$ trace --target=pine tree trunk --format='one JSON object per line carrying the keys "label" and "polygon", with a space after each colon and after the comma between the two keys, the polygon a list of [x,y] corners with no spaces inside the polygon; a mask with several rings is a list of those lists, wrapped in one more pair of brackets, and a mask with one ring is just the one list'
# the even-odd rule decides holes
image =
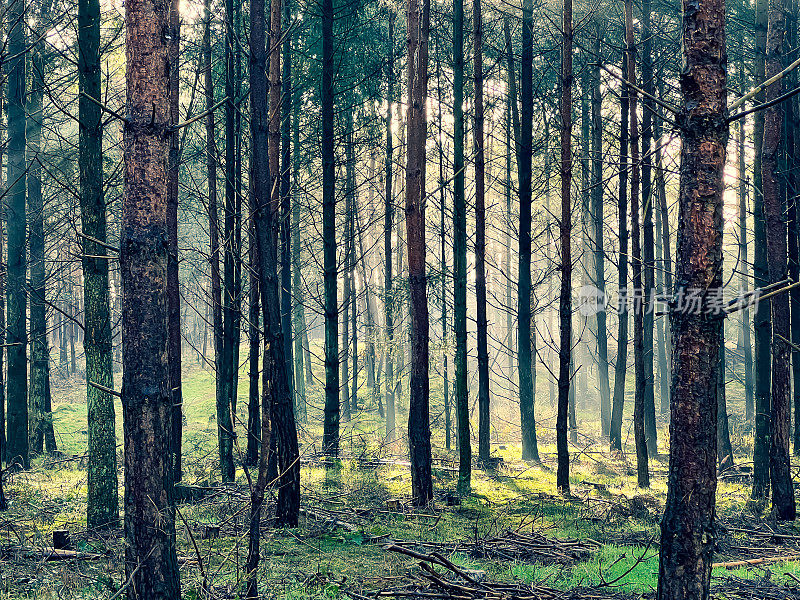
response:
{"label": "pine tree trunk", "polygon": [[[789,295],[785,293],[774,296],[770,299],[772,322],[771,424],[769,458],[770,483],[772,488],[772,508],[777,517],[783,520],[794,520],[796,513],[795,501],[790,468],[789,443],[789,430],[791,414],[790,343],[791,336]],[[762,150],[762,185],[766,226],[767,259],[770,284],[785,280],[787,275],[787,231],[781,194],[779,157],[783,116],[783,106],[779,104],[766,109]],[[770,0],[766,52],[766,78],[772,77],[781,71],[785,26],[785,8],[783,0]],[[782,94],[782,82],[778,81],[767,89],[766,100],[770,102]]]}
{"label": "pine tree trunk", "polygon": [[8,120],[7,163],[7,174],[6,221],[8,238],[7,257],[7,358],[7,459],[10,464],[17,464],[23,468],[29,468],[28,408],[27,399],[27,336],[26,323],[27,303],[25,290],[27,261],[26,256],[26,192],[27,168],[25,152],[26,148],[26,131],[25,106],[27,59],[25,33],[24,2],[12,2],[7,9],[8,32],[7,47],[9,58],[5,67],[7,75],[7,116]]}
{"label": "pine tree trunk", "polygon": [[123,206],[120,242],[120,264],[122,281],[123,377],[122,394],[125,440],[124,450],[126,561],[127,599],[169,600],[180,597],[178,568],[175,544],[175,512],[173,500],[172,426],[173,412],[168,360],[167,226],[169,138],[165,133],[171,122],[169,57],[170,38],[178,34],[171,27],[169,5],[130,0],[126,3],[127,112],[128,123],[124,129],[125,198]]}
{"label": "pine tree trunk", "polygon": [[429,0],[407,0],[408,60],[407,74],[409,105],[408,109],[406,175],[406,201],[405,205],[410,296],[411,352],[410,393],[408,423],[408,439],[411,463],[412,485],[412,502],[414,506],[426,506],[433,501],[433,486],[431,476],[431,451],[429,417],[429,366],[428,311],[426,289],[426,264],[425,223],[422,205],[425,194],[425,178],[427,129],[426,108],[428,73]]}
{"label": "pine tree trunk", "polygon": [[[168,356],[170,379],[170,386],[173,402],[173,415],[172,446],[174,476],[176,483],[182,479],[182,451],[181,453],[183,422],[181,374],[181,313],[178,254],[178,224],[179,178],[181,154],[179,131],[175,131],[170,134],[168,184],[167,222],[168,234],[167,274],[168,316],[169,341],[168,346]],[[170,110],[172,123],[177,124],[180,120],[180,28],[181,18],[178,0],[170,0],[170,26],[175,33],[169,46],[170,57]]]}
{"label": "pine tree trunk", "polygon": [[321,84],[322,130],[321,144],[322,148],[323,242],[325,337],[325,395],[323,447],[328,455],[337,456],[339,451],[340,392],[339,371],[338,314],[336,238],[335,160],[334,153],[334,118],[333,103],[334,99],[333,78],[335,65],[333,59],[333,32],[334,10],[332,0],[322,0],[321,12],[322,24],[322,80]]}
{"label": "pine tree trunk", "polygon": [[[653,344],[654,322],[654,312],[653,293],[655,289],[654,272],[655,262],[654,253],[653,204],[652,168],[651,148],[653,135],[652,126],[652,101],[645,96],[642,100],[643,104],[642,119],[642,192],[641,196],[642,208],[642,230],[643,304],[644,313],[643,326],[644,404],[645,437],[649,456],[658,457],[657,433],[656,431],[653,364],[654,360]],[[652,55],[651,0],[642,0],[642,83],[644,91],[651,95],[655,94],[654,85]]]}
{"label": "pine tree trunk", "polygon": [[[618,219],[619,241],[618,268],[618,288],[620,292],[628,289],[628,196],[628,157],[629,97],[628,86],[623,84],[621,96],[620,139],[620,161],[618,195]],[[614,390],[610,430],[610,445],[612,450],[622,452],[622,423],[625,395],[625,379],[627,371],[628,343],[628,313],[627,306],[623,304],[618,312],[618,327]],[[627,50],[623,54],[622,69],[623,78],[628,79],[627,66]]]}
{"label": "pine tree trunk", "polygon": [[284,334],[284,353],[287,363],[287,375],[293,410],[297,415],[298,407],[295,384],[293,342],[292,267],[292,242],[293,224],[291,178],[292,150],[291,146],[292,92],[291,34],[289,29],[291,22],[289,0],[282,0],[282,20],[286,33],[282,42],[282,81],[281,104],[280,137],[281,150],[280,171],[281,225],[280,224],[281,308],[282,330]]}
{"label": "pine tree trunk", "polygon": [[[303,339],[306,334],[304,300],[302,274],[302,257],[300,235],[300,224],[301,208],[297,195],[292,196],[292,231],[291,235],[292,253],[292,295],[294,300],[293,309],[293,333],[295,366],[294,370],[295,382],[295,403],[298,419],[302,422],[307,422],[306,379],[305,369],[311,365],[306,364]],[[292,109],[293,113],[292,128],[292,164],[294,187],[298,190],[299,184],[299,104],[299,95],[292,91]]]}
{"label": "pine tree trunk", "polygon": [[[103,192],[102,145],[103,124],[100,107],[85,96],[99,99],[101,91],[100,46],[100,0],[80,0],[79,5],[79,88],[84,95],[79,96],[79,140],[80,198],[82,233],[87,237],[82,239],[84,286],[84,348],[87,380],[113,390],[112,336],[109,293],[108,260],[100,257],[106,256],[107,248],[87,238],[105,242],[107,238],[106,209]],[[87,525],[92,528],[116,525],[119,517],[118,503],[114,397],[91,385],[87,385],[88,440]],[[66,343],[61,346],[62,363],[66,364]]]}
{"label": "pine tree trunk", "polygon": [[726,354],[724,340],[724,328],[722,329],[719,350],[719,363],[717,375],[717,441],[718,451],[717,455],[719,470],[721,472],[733,466],[733,451],[730,436],[726,397]]}
{"label": "pine tree trunk", "polygon": [[[629,86],[629,104],[631,163],[631,228],[634,329],[634,357],[635,379],[634,414],[634,432],[637,462],[637,483],[639,487],[649,487],[648,451],[646,442],[645,413],[646,376],[644,354],[644,335],[645,331],[644,314],[646,310],[644,298],[646,292],[643,287],[642,266],[642,255],[640,242],[639,201],[640,167],[638,118],[637,109],[637,91]],[[632,8],[632,0],[627,0],[625,4],[627,60],[627,78],[632,84],[636,84],[635,47]]]}
{"label": "pine tree trunk", "polygon": [[473,0],[474,54],[475,118],[474,132],[475,146],[475,206],[476,224],[475,239],[477,326],[478,390],[479,418],[479,459],[486,461],[490,455],[490,391],[487,328],[487,301],[485,265],[486,243],[485,181],[483,79],[483,62],[482,58],[483,30],[481,14],[481,0]]}
{"label": "pine tree trunk", "polygon": [[561,129],[560,133],[561,159],[560,164],[561,198],[560,232],[561,248],[561,283],[559,307],[560,321],[559,369],[558,386],[558,408],[556,426],[556,437],[558,464],[557,469],[557,487],[562,494],[566,495],[570,494],[569,471],[569,454],[567,442],[567,415],[570,389],[572,332],[572,295],[571,206],[572,156],[571,151],[572,119],[571,111],[573,74],[572,63],[572,42],[573,38],[572,17],[572,0],[563,0],[561,87]]}
{"label": "pine tree trunk", "polygon": [[246,466],[257,466],[260,448],[261,420],[259,381],[260,319],[260,312],[258,281],[258,264],[257,244],[254,223],[248,229],[250,239],[248,256],[249,262],[249,310],[248,314],[249,328],[248,334],[249,344],[249,361],[248,365],[249,373],[248,413],[247,432],[247,448],[244,462]]}
{"label": "pine tree trunk", "polygon": [[395,14],[389,9],[387,18],[388,22],[388,42],[386,74],[387,80],[386,148],[385,161],[385,184],[384,251],[385,264],[384,279],[384,300],[386,335],[385,359],[386,365],[385,401],[386,409],[386,437],[391,442],[395,437],[396,422],[395,407],[395,381],[393,356],[394,348],[394,307],[392,265],[392,236],[394,216],[393,182],[393,158],[392,105],[394,101],[394,28]]}
{"label": "pine tree trunk", "polygon": [[[756,499],[767,498],[769,494],[770,479],[769,466],[770,422],[771,336],[770,303],[759,302],[754,310],[755,398],[755,428],[753,454],[753,482],[752,497]],[[754,198],[754,263],[753,267],[754,283],[756,288],[767,285],[769,278],[766,250],[766,228],[762,179],[762,150],[764,131],[765,111],[757,111],[754,116],[753,134],[754,144],[753,182]],[[756,0],[755,11],[755,57],[754,80],[760,82],[765,80],[765,65],[768,0]],[[765,95],[762,90],[752,99],[756,105],[764,103]]]}
{"label": "pine tree trunk", "polygon": [[453,240],[454,270],[455,396],[457,435],[459,454],[459,473],[458,488],[461,493],[468,493],[471,488],[471,457],[468,385],[468,344],[466,315],[467,279],[466,259],[467,249],[464,147],[464,119],[463,115],[464,93],[463,89],[464,71],[464,0],[455,0],[453,6],[453,87],[454,153],[453,158],[454,186],[453,211],[454,217]]}
{"label": "pine tree trunk", "polygon": [[[670,429],[670,455],[667,500],[662,525],[657,600],[708,600],[715,539],[717,376],[723,319],[702,307],[698,310],[685,303],[672,306],[673,359]],[[681,80],[683,103],[678,121],[681,125],[681,160],[675,289],[679,298],[703,289],[710,295],[722,291],[723,191],[727,138],[726,103],[725,3],[721,0],[710,0],[696,5],[685,5],[683,15],[684,68]]]}
{"label": "pine tree trunk", "polygon": [[539,461],[533,397],[531,346],[531,206],[533,95],[532,83],[533,17],[533,0],[525,0],[523,4],[520,93],[521,110],[518,143],[519,212],[518,291],[517,313],[518,317],[517,356],[522,442],[522,460]]}

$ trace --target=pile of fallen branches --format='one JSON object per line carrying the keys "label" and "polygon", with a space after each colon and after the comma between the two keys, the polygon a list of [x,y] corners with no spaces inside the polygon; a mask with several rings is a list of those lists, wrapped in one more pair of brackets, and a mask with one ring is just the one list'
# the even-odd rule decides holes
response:
{"label": "pile of fallen branches", "polygon": [[775,523],[741,519],[718,520],[718,531],[715,555],[730,562],[739,561],[751,561],[764,559],[760,562],[774,562],[778,560],[797,560],[800,555],[800,538],[795,529]]}
{"label": "pile of fallen branches", "polygon": [[751,580],[734,577],[728,577],[723,581],[712,585],[712,596],[729,600],[796,600],[800,594],[800,585],[782,585],[768,578],[756,579]]}
{"label": "pile of fallen branches", "polygon": [[566,564],[586,559],[603,546],[593,539],[563,539],[549,538],[537,532],[526,533],[509,530],[505,534],[485,538],[470,542],[462,541],[451,543],[434,542],[394,541],[395,546],[402,548],[417,548],[421,547],[438,551],[455,552],[462,552],[476,558],[547,564]]}
{"label": "pile of fallen branches", "polygon": [[[404,585],[383,588],[372,592],[359,593],[351,589],[345,590],[355,600],[371,600],[377,598],[404,598],[412,600],[428,600],[432,599],[449,600],[578,600],[586,599],[599,600],[617,600],[625,597],[621,594],[597,588],[577,589],[566,592],[541,586],[518,583],[487,582],[483,572],[462,569],[438,552],[424,554],[399,545],[388,545],[385,550],[400,553],[419,560],[420,570],[411,576],[413,580]],[[444,571],[437,570],[436,567],[444,568]]]}

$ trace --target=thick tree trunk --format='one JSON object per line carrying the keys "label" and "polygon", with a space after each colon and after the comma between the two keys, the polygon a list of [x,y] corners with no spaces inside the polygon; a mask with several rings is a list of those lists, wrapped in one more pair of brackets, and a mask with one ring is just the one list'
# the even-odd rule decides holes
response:
{"label": "thick tree trunk", "polygon": [[573,72],[572,65],[572,43],[573,39],[572,18],[572,0],[563,0],[561,85],[562,89],[560,110],[561,114],[561,159],[560,164],[561,198],[560,232],[561,246],[561,283],[559,309],[560,319],[559,371],[558,384],[558,408],[556,426],[556,440],[558,460],[557,473],[557,486],[560,492],[566,495],[570,494],[569,471],[569,454],[567,442],[567,415],[571,383],[572,309],[572,300],[571,205],[572,156],[571,151],[572,119],[571,113]]}
{"label": "thick tree trunk", "polygon": [[[634,432],[637,463],[637,482],[639,487],[649,487],[649,475],[645,425],[645,412],[646,376],[644,354],[645,313],[646,309],[644,297],[648,291],[643,288],[642,265],[642,256],[640,244],[639,203],[640,165],[637,102],[637,92],[633,87],[629,87],[630,146],[631,150],[631,225],[633,292],[635,388],[634,403]],[[633,25],[632,0],[626,0],[625,7],[627,62],[627,78],[634,86],[636,82],[634,29]]]}
{"label": "thick tree trunk", "polygon": [[519,216],[517,310],[517,356],[522,442],[522,460],[539,461],[533,398],[531,347],[531,209],[533,94],[532,64],[533,36],[533,0],[525,0],[523,4],[520,94],[521,105],[518,142]]}
{"label": "thick tree trunk", "polygon": [[[790,341],[791,337],[789,295],[784,293],[771,297],[772,335],[771,420],[769,459],[770,482],[772,489],[772,508],[777,517],[784,520],[794,520],[796,513],[795,501],[790,468],[789,443],[789,429],[791,414]],[[767,259],[770,284],[785,280],[787,275],[787,231],[781,194],[779,156],[783,115],[783,106],[779,104],[766,109],[762,150],[762,184],[766,230]],[[766,52],[766,78],[773,77],[781,71],[785,25],[785,9],[783,0],[770,0]],[[772,101],[782,94],[782,82],[778,81],[767,89],[766,101]]]}
{"label": "thick tree trunk", "polygon": [[125,439],[124,451],[126,560],[127,599],[169,600],[180,597],[179,578],[175,544],[175,511],[173,502],[172,423],[174,413],[168,362],[168,306],[167,283],[168,241],[167,215],[168,191],[170,105],[171,84],[169,70],[170,38],[177,35],[170,23],[169,5],[130,0],[126,5],[127,124],[124,129],[125,196],[123,204],[120,250],[122,285],[123,374],[122,397]]}
{"label": "thick tree trunk", "polygon": [[334,10],[332,0],[322,0],[321,12],[322,28],[322,79],[321,84],[322,130],[321,142],[322,156],[323,251],[325,338],[325,396],[323,446],[326,453],[337,457],[339,450],[340,393],[339,368],[338,318],[336,235],[335,161],[334,152],[334,116],[333,103],[334,99],[333,76],[335,67],[333,57],[333,32]]}
{"label": "thick tree trunk", "polygon": [[406,176],[406,223],[410,295],[411,351],[410,394],[408,424],[408,432],[412,479],[412,503],[416,506],[426,506],[433,501],[433,486],[431,476],[431,452],[429,414],[429,362],[428,311],[426,289],[426,270],[425,223],[422,205],[425,194],[425,180],[427,125],[426,113],[428,70],[429,0],[407,0],[408,58],[408,108]]}
{"label": "thick tree trunk", "polygon": [[[83,255],[82,262],[84,281],[84,351],[86,359],[86,376],[88,380],[113,390],[112,336],[109,294],[108,261],[105,257],[108,249],[90,239],[105,242],[107,238],[106,209],[103,192],[102,145],[103,123],[100,107],[85,96],[99,100],[101,92],[100,45],[100,0],[81,0],[78,6],[79,32],[79,88],[84,95],[79,96],[79,139],[80,201],[82,232],[86,237],[82,239]],[[87,525],[91,528],[116,525],[119,517],[118,502],[114,397],[91,385],[87,385],[88,438]],[[62,348],[63,359],[66,364],[66,344]]]}
{"label": "thick tree trunk", "polygon": [[[723,319],[705,306],[692,309],[691,302],[672,306],[673,358],[668,493],[662,524],[657,600],[708,600],[715,536],[717,376]],[[681,78],[683,101],[680,118],[682,139],[679,202],[677,259],[675,277],[676,294],[683,298],[700,290],[713,294],[722,291],[723,182],[728,132],[726,102],[725,4],[723,0],[709,0],[695,5],[685,5],[683,16],[684,69]]]}
{"label": "thick tree trunk", "polygon": [[485,184],[483,76],[483,62],[482,58],[483,31],[481,13],[481,0],[473,0],[474,54],[475,116],[474,134],[475,144],[475,205],[476,225],[475,238],[477,325],[478,391],[479,419],[479,459],[488,461],[490,454],[490,393],[487,325],[486,258]]}
{"label": "thick tree trunk", "polygon": [[27,396],[27,336],[26,323],[27,303],[25,290],[26,278],[26,190],[27,186],[25,97],[27,57],[25,34],[25,3],[17,1],[9,4],[7,15],[8,26],[7,51],[10,57],[5,65],[7,76],[7,115],[8,119],[7,176],[6,220],[8,237],[7,292],[7,403],[7,461],[25,468],[29,467],[28,411]]}
{"label": "thick tree trunk", "polygon": [[[629,102],[628,86],[623,84],[621,97],[620,140],[620,163],[618,193],[618,219],[619,241],[618,268],[618,290],[628,290],[628,220],[627,216],[628,204],[627,192],[628,180],[628,148]],[[612,450],[622,452],[622,423],[625,394],[625,379],[627,371],[628,343],[628,311],[626,305],[622,305],[618,314],[618,327],[614,390],[610,431],[610,445]],[[623,78],[627,79],[627,53],[623,53],[622,65]]]}

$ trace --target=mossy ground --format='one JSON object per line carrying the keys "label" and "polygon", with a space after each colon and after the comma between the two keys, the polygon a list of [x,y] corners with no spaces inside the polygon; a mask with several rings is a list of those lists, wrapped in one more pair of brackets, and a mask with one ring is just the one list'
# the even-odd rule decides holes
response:
{"label": "mossy ground", "polygon": [[[521,526],[558,538],[593,538],[604,546],[586,560],[567,565],[528,564],[483,560],[456,552],[454,562],[485,571],[490,580],[523,580],[561,589],[595,585],[620,578],[613,589],[637,596],[653,593],[658,567],[657,545],[646,542],[656,536],[666,492],[667,456],[651,461],[652,488],[637,490],[630,447],[627,454],[610,454],[599,436],[595,412],[578,401],[579,441],[571,447],[572,499],[556,496],[555,473],[554,417],[546,386],[539,383],[537,413],[542,464],[522,463],[513,405],[496,401],[492,453],[505,459],[498,471],[473,470],[472,492],[459,506],[447,507],[440,497],[456,488],[456,453],[444,449],[441,379],[434,376],[432,394],[432,428],[434,433],[436,508],[423,514],[386,512],[386,499],[408,497],[411,475],[403,464],[360,467],[359,457],[406,461],[404,443],[386,444],[370,390],[362,384],[359,393],[363,411],[342,429],[346,458],[331,467],[304,460],[302,471],[303,505],[312,511],[341,511],[341,519],[358,525],[358,531],[349,532],[303,516],[297,529],[277,530],[264,523],[261,570],[261,592],[268,598],[338,598],[346,585],[363,591],[401,581],[414,561],[383,549],[383,540],[394,539],[450,542],[480,538]],[[51,545],[52,529],[68,528],[79,549],[109,554],[107,560],[43,562],[7,553],[0,563],[0,598],[88,598],[99,600],[113,596],[122,580],[122,531],[105,534],[85,531],[86,470],[82,457],[86,447],[86,410],[81,379],[53,380],[54,424],[62,457],[35,458],[31,472],[6,475],[6,491],[12,507],[0,517],[0,545],[34,548]],[[247,479],[241,466],[237,471],[237,485],[198,502],[179,505],[177,524],[178,555],[202,558],[202,571],[196,562],[180,567],[184,598],[202,598],[203,579],[217,598],[236,597],[241,588],[246,551]],[[187,358],[184,370],[184,483],[214,486],[218,481],[213,373]],[[717,512],[721,518],[764,519],[764,508],[750,503],[748,483],[719,483]],[[319,451],[322,385],[308,387],[309,423],[300,426],[301,451],[306,458]],[[741,391],[735,382],[728,386],[731,425],[740,463],[751,452],[747,432],[740,424]],[[715,569],[714,576],[761,577],[768,573],[776,581],[790,580],[786,572],[800,577],[800,561],[729,571]],[[239,418],[246,423],[247,377],[243,371],[239,387]],[[204,524],[220,525],[219,539],[200,539]],[[666,427],[662,419],[659,432],[662,454],[666,452]],[[117,411],[118,440],[122,439],[121,411]],[[397,424],[405,423],[403,395]],[[354,516],[352,510],[373,509],[365,516]],[[624,435],[633,436],[626,420]]]}

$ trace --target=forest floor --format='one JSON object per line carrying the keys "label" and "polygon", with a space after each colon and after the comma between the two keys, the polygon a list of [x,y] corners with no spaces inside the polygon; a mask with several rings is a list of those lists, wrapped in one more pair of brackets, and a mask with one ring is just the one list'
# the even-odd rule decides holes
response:
{"label": "forest floor", "polygon": [[[652,488],[638,491],[631,453],[611,454],[599,435],[597,421],[579,404],[580,437],[571,447],[571,498],[556,495],[553,410],[546,399],[537,403],[541,464],[521,462],[519,443],[502,429],[516,418],[511,406],[493,415],[498,426],[492,450],[502,461],[493,469],[474,468],[471,495],[456,499],[457,456],[444,448],[440,410],[433,406],[435,507],[422,511],[409,509],[410,475],[403,443],[385,444],[382,421],[371,407],[370,390],[358,390],[364,410],[344,427],[343,459],[331,462],[319,458],[319,428],[301,426],[303,514],[297,529],[273,529],[264,517],[260,589],[266,598],[360,598],[391,587],[396,598],[420,586],[422,571],[413,557],[385,549],[391,542],[425,555],[437,551],[485,582],[539,586],[541,598],[555,597],[554,592],[591,588],[582,598],[654,598],[658,567],[658,530],[666,493],[666,422],[660,421],[660,457],[650,461]],[[86,424],[85,391],[78,377],[66,381],[53,378],[54,421],[60,455],[36,458],[30,472],[6,474],[6,491],[12,506],[0,518],[0,599],[115,598],[123,579],[123,530],[102,533],[86,529]],[[178,505],[177,538],[184,598],[236,598],[241,591],[247,546],[248,488],[243,468],[239,467],[235,486],[218,483],[213,373],[191,363],[184,370],[184,481],[197,497]],[[730,472],[720,480],[717,507],[719,526],[715,562],[766,561],[736,568],[716,567],[713,572],[716,598],[774,600],[800,597],[800,527],[770,522],[767,507],[749,501],[749,472]],[[88,553],[71,560],[48,560],[54,530],[68,529],[76,551]],[[736,390],[728,393],[737,463],[747,465],[747,436],[736,420]],[[321,385],[309,387],[309,418],[316,421],[321,405]],[[247,376],[240,378],[239,413],[246,423]],[[431,396],[441,404],[441,389],[434,388]],[[118,406],[117,429],[121,441],[121,414]],[[402,410],[397,423],[406,423]]]}

